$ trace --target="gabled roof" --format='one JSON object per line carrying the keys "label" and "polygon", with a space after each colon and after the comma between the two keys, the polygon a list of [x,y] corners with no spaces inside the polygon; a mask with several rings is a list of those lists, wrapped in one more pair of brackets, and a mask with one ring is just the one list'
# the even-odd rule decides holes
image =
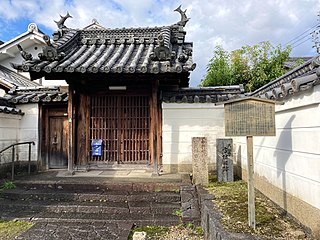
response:
{"label": "gabled roof", "polygon": [[34,23],[30,23],[26,32],[0,45],[0,61],[11,57],[15,57],[15,54],[19,53],[19,48],[18,50],[17,45],[20,44],[24,49],[29,47],[33,45],[35,43],[41,44],[45,44],[45,42],[43,38],[45,35],[39,30],[37,25]]}
{"label": "gabled roof", "polygon": [[304,63],[271,82],[258,89],[251,94],[251,96],[265,98],[273,100],[276,99],[282,99],[289,95],[297,93],[311,88],[315,85],[320,84],[320,56],[317,56],[310,59]]}
{"label": "gabled roof", "polygon": [[1,65],[0,66],[0,88],[2,87],[8,90],[12,88],[13,87],[33,87],[40,86],[38,83],[34,82],[23,76]]}
{"label": "gabled roof", "polygon": [[284,63],[284,67],[290,69],[294,69],[292,68],[296,67],[298,62],[301,61],[303,61],[299,63],[302,64],[308,61],[314,57],[289,57]]}
{"label": "gabled roof", "polygon": [[100,29],[106,29],[105,27],[101,26],[97,20],[95,18],[94,20],[93,18],[92,23],[82,29],[85,30],[90,30],[97,29],[95,30]]}
{"label": "gabled roof", "polygon": [[16,68],[25,71],[42,73],[44,75],[52,72],[57,73],[62,72],[71,73],[75,72],[82,73],[126,73],[130,74],[137,73],[149,73],[153,74],[189,72],[195,68],[192,58],[193,43],[185,42],[185,37],[186,33],[183,27],[188,20],[185,15],[185,12],[181,12],[181,21],[170,26],[156,27],[111,29],[90,27],[80,30],[65,28],[60,29],[53,34],[54,38],[54,42],[45,49],[40,59],[35,59],[31,61],[26,61],[20,65],[12,65]]}

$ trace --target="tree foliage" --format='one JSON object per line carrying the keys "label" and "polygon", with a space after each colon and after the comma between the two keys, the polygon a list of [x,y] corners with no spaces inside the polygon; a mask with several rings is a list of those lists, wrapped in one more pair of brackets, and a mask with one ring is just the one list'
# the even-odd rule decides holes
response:
{"label": "tree foliage", "polygon": [[284,67],[284,62],[288,59],[291,49],[288,45],[285,49],[282,49],[281,45],[274,47],[267,41],[251,46],[244,46],[240,49],[235,50],[230,53],[224,50],[222,46],[216,46],[214,50],[212,58],[207,66],[207,73],[205,77],[201,82],[201,86],[220,86],[225,85],[244,84],[246,91],[253,91],[258,88],[275,79],[282,75],[289,70]]}

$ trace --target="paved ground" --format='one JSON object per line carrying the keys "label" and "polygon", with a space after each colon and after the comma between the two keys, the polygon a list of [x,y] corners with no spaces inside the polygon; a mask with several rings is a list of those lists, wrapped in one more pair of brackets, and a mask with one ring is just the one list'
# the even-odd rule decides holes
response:
{"label": "paved ground", "polygon": [[153,174],[151,170],[147,168],[145,169],[141,168],[135,169],[122,168],[118,169],[109,169],[99,170],[95,169],[87,171],[76,171],[71,174],[66,170],[52,170],[42,173],[34,175],[28,176],[29,175],[24,176],[16,177],[16,181],[39,181],[66,182],[70,183],[75,182],[89,182],[104,182],[108,183],[113,182],[124,182],[141,183],[145,182],[168,183],[173,182],[177,183],[181,182],[185,183],[190,184],[190,178],[189,174],[183,173],[176,174],[170,173],[160,173],[159,175]]}
{"label": "paved ground", "polygon": [[53,239],[74,240],[121,240],[126,239],[130,232],[132,227],[132,223],[124,223],[100,222],[89,222],[85,223],[73,222],[40,222],[42,223],[37,223],[30,229],[24,233],[20,235],[17,239],[22,240],[49,240]]}

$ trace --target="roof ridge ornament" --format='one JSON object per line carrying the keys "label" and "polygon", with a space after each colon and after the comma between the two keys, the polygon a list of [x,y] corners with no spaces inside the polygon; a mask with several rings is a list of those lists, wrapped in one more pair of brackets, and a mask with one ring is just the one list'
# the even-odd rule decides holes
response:
{"label": "roof ridge ornament", "polygon": [[57,25],[59,29],[62,29],[67,28],[64,24],[65,21],[69,18],[73,18],[69,13],[68,11],[67,14],[65,16],[61,16],[60,14],[60,18],[61,17],[59,21],[54,21]]}
{"label": "roof ridge ornament", "polygon": [[50,38],[48,35],[44,35],[43,38],[45,42],[48,45],[43,47],[43,52],[38,54],[39,59],[43,61],[48,61],[52,62],[53,61],[57,61],[63,58],[66,55],[62,52],[58,53],[57,49],[52,45]]}
{"label": "roof ridge ornament", "polygon": [[185,27],[186,23],[188,22],[190,18],[187,17],[186,13],[187,9],[183,11],[181,8],[181,4],[179,7],[174,10],[175,11],[179,13],[180,13],[181,17],[181,20],[176,24],[183,27]]}
{"label": "roof ridge ornament", "polygon": [[17,44],[17,46],[23,59],[26,61],[32,61],[33,59],[33,58],[32,54],[25,51],[20,44]]}
{"label": "roof ridge ornament", "polygon": [[39,30],[38,29],[38,25],[37,27],[36,23],[30,23],[28,26],[28,32],[32,32],[30,33],[34,32],[38,32]]}

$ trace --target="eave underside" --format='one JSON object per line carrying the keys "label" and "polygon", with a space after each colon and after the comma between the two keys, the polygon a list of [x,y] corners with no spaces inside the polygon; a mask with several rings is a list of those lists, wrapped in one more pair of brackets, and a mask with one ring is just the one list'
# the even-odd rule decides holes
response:
{"label": "eave underside", "polygon": [[31,79],[34,80],[43,77],[47,80],[65,80],[69,83],[78,84],[84,84],[88,86],[99,83],[99,84],[109,86],[107,85],[135,84],[141,82],[150,83],[155,80],[159,80],[159,86],[176,87],[180,88],[189,86],[189,72],[177,73],[151,74],[147,73],[143,74],[123,74],[111,73],[107,74],[99,73],[94,74],[90,73],[62,73],[54,72],[50,73],[40,72],[30,72]]}

